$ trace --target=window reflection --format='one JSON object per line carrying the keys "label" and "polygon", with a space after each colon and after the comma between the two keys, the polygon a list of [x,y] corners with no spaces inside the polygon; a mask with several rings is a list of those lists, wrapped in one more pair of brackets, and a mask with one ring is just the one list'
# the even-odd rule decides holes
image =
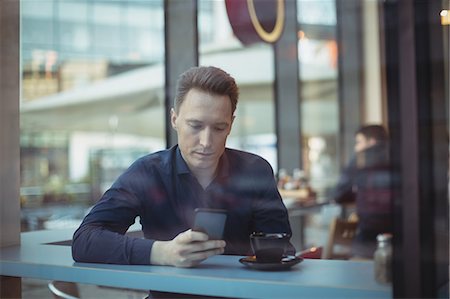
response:
{"label": "window reflection", "polygon": [[277,170],[277,160],[274,112],[273,85],[274,78],[273,61],[273,50],[271,45],[261,42],[250,45],[244,45],[234,36],[226,10],[225,1],[219,1],[199,0],[199,33],[200,37],[199,44],[200,51],[199,56],[200,65],[214,65],[220,67],[234,76],[240,89],[239,105],[236,111],[236,118],[233,124],[233,129],[228,140],[228,146],[239,149],[257,153],[267,159],[274,169]]}
{"label": "window reflection", "polygon": [[[121,171],[136,157],[164,146],[162,95],[164,71],[161,63],[163,54],[163,22],[162,1],[80,1],[22,0],[22,60],[23,74],[21,113],[21,200],[24,217],[24,230],[61,227],[79,219],[87,208]],[[338,155],[353,137],[354,131],[345,126],[338,135],[338,128],[352,115],[340,115],[341,107],[338,103],[338,93],[344,88],[339,83],[339,57],[336,34],[337,18],[334,0],[313,1],[298,0],[298,58],[300,63],[301,107],[299,114],[301,119],[304,169],[314,188],[326,194],[334,185],[346,155]],[[199,1],[200,64],[215,64],[235,75],[242,87],[241,102],[233,133],[230,139],[230,146],[257,152],[267,158],[276,171],[276,137],[274,133],[272,87],[273,77],[271,47],[261,44],[243,45],[234,37],[228,23],[222,1]],[[363,63],[351,71],[363,72],[366,78],[356,83],[350,80],[350,87],[363,88],[356,100],[364,109],[355,108],[353,112],[360,117],[351,125],[356,126],[367,121],[386,122],[387,112],[381,101],[385,101],[387,85],[377,84],[366,76],[384,70],[385,66],[375,49],[383,50],[384,44],[372,44],[367,40],[355,42],[359,45],[364,44]],[[449,36],[448,23],[443,22],[446,77],[446,112],[448,128],[448,54]],[[355,29],[364,37],[379,38],[378,32],[368,30],[383,21],[376,17],[374,22]],[[363,1],[365,14],[369,6],[378,10],[376,1]],[[328,205],[331,217],[340,215]],[[377,111],[371,110],[376,97]],[[343,10],[340,17],[352,12]],[[371,61],[373,69],[364,64]],[[379,32],[382,39],[387,32]]]}
{"label": "window reflection", "polygon": [[338,78],[336,24],[336,9],[334,0],[319,1],[297,0],[298,35],[298,47],[299,71],[301,98],[300,114],[303,144],[303,161],[305,173],[310,178],[311,186],[323,196],[328,196],[333,188],[339,173],[338,140],[339,120],[338,97]]}
{"label": "window reflection", "polygon": [[22,95],[21,100],[21,183],[22,229],[29,230],[77,226],[86,210],[125,168],[136,158],[165,146],[163,93],[164,77],[163,59],[164,49],[163,1],[56,1],[48,0],[38,1],[26,0],[21,2]]}

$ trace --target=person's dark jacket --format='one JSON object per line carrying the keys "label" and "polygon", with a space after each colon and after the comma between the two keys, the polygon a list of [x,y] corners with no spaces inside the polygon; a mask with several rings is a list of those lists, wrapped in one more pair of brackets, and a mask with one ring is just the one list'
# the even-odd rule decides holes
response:
{"label": "person's dark jacket", "polygon": [[388,146],[383,143],[379,143],[355,155],[343,172],[337,185],[334,196],[334,200],[339,203],[355,202],[358,219],[358,230],[356,238],[356,254],[368,257],[372,256],[374,250],[376,245],[376,236],[381,233],[392,232],[392,196],[391,177]]}

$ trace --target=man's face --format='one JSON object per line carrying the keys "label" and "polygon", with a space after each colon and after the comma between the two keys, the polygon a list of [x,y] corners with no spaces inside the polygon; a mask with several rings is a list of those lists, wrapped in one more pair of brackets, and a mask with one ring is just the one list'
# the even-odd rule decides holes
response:
{"label": "man's face", "polygon": [[211,94],[197,89],[191,89],[187,94],[177,113],[172,108],[171,115],[171,122],[178,135],[178,143],[181,153],[189,168],[194,174],[200,171],[215,171],[219,160],[225,149],[226,140],[230,132],[233,120],[232,109],[230,100],[228,96]]}
{"label": "man's face", "polygon": [[359,133],[355,135],[355,144],[354,149],[356,153],[358,153],[376,144],[376,143],[375,139],[371,138],[366,138],[363,134]]}

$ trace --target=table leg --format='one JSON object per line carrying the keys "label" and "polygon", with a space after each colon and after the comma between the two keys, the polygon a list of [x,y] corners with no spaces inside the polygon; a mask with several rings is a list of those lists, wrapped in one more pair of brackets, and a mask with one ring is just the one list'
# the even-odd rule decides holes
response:
{"label": "table leg", "polygon": [[22,298],[21,282],[21,278],[16,277],[4,276],[0,276],[0,298]]}

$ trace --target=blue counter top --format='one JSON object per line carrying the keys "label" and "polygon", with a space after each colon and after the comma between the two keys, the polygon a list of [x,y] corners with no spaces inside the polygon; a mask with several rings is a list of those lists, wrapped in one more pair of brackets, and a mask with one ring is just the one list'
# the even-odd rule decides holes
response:
{"label": "blue counter top", "polygon": [[163,266],[120,265],[83,263],[75,263],[71,256],[70,246],[52,245],[47,244],[70,239],[71,231],[54,231],[30,232],[22,235],[22,246],[0,248],[0,274],[7,276],[25,277],[49,280],[57,280],[143,290],[153,290],[226,297],[243,298],[326,298],[332,297],[353,298],[392,298],[392,287],[376,283],[373,277],[373,263],[369,261],[306,260],[285,271],[259,271],[248,268],[239,262],[239,256],[218,256],[210,258],[195,268],[179,268]]}

